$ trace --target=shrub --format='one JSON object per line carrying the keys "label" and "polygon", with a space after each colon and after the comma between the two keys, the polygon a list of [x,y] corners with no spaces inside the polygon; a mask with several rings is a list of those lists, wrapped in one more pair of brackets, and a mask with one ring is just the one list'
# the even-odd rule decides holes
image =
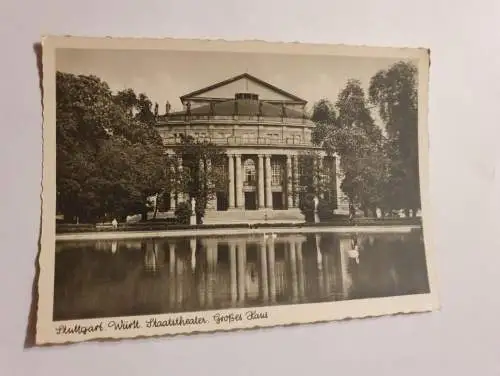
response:
{"label": "shrub", "polygon": [[[323,199],[319,199],[318,206],[318,215],[321,222],[331,221],[337,218],[337,217],[334,213],[335,208],[336,210],[335,204],[329,202]],[[308,223],[310,222],[314,222],[314,199],[315,195],[312,193],[308,193],[300,203],[299,207],[302,213],[305,217],[305,221]]]}
{"label": "shrub", "polygon": [[176,217],[176,222],[179,224],[188,224],[190,223],[191,211],[191,207],[189,203],[185,202],[182,202],[178,204],[176,209],[174,213]]}

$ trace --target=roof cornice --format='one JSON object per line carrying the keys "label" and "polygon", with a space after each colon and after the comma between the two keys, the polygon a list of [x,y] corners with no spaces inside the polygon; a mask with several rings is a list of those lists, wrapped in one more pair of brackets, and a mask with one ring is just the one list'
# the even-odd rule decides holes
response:
{"label": "roof cornice", "polygon": [[203,93],[229,84],[243,78],[246,78],[255,82],[276,92],[288,97],[294,101],[298,102],[305,105],[307,101],[303,99],[281,89],[248,73],[243,73],[241,74],[222,81],[216,83],[181,96],[180,99],[183,102],[191,97],[195,97]]}

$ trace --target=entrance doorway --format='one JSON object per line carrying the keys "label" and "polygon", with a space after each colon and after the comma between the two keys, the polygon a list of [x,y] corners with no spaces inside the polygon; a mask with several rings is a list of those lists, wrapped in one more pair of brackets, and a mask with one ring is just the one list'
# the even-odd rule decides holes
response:
{"label": "entrance doorway", "polygon": [[228,208],[228,200],[226,192],[218,192],[216,193],[217,211],[226,211]]}
{"label": "entrance doorway", "polygon": [[256,192],[244,192],[245,204],[245,210],[256,210],[257,208],[256,201]]}
{"label": "entrance doorway", "polygon": [[273,209],[276,210],[282,210],[284,209],[283,194],[282,192],[273,192],[272,195],[272,199]]}

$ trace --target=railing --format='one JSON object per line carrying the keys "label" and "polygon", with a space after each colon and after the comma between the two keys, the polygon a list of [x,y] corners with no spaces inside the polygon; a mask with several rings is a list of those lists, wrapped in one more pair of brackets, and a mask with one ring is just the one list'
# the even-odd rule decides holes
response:
{"label": "railing", "polygon": [[[286,145],[295,146],[312,146],[311,142],[307,142],[301,139],[291,137],[285,138],[265,138],[263,137],[246,139],[238,136],[232,136],[227,138],[213,137],[193,137],[195,141],[211,143],[219,145],[234,146],[244,145],[247,146],[275,145],[280,146]],[[165,145],[176,145],[182,143],[182,138],[173,136],[164,136],[163,141]]]}
{"label": "railing", "polygon": [[171,116],[160,119],[160,126],[163,123],[173,124],[182,123],[205,123],[208,121],[220,122],[224,123],[225,122],[232,123],[236,121],[249,122],[272,124],[276,123],[283,124],[281,123],[296,124],[306,124],[311,122],[307,117],[294,118],[290,117],[266,117],[246,115],[222,116],[196,115],[173,115]]}

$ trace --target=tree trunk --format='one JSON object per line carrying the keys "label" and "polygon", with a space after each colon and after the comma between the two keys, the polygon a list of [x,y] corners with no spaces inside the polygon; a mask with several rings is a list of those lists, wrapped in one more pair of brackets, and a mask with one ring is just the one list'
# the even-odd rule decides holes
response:
{"label": "tree trunk", "polygon": [[156,217],[158,210],[158,203],[156,202],[155,208],[153,214],[152,220],[153,218],[153,220],[157,218]]}
{"label": "tree trunk", "polygon": [[155,220],[157,215],[159,204],[160,197],[162,197],[162,195],[161,194],[157,194],[155,202],[155,205],[152,219]]}

